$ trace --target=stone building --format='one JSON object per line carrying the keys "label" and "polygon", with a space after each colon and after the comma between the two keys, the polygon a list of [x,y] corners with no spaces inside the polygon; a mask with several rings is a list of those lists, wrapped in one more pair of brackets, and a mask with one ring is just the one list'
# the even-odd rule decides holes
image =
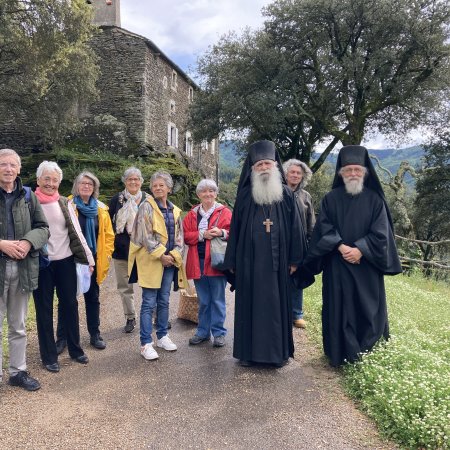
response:
{"label": "stone building", "polygon": [[[218,139],[207,142],[195,143],[188,127],[188,109],[196,94],[198,88],[194,81],[159,49],[151,40],[121,28],[120,15],[120,0],[87,0],[94,10],[94,22],[100,29],[90,43],[99,57],[100,75],[97,84],[100,99],[86,109],[78,112],[83,119],[111,116],[125,126],[127,138],[133,145],[133,149],[141,154],[156,152],[163,153],[172,153],[187,166],[209,178],[218,179]],[[22,151],[31,149],[38,139],[33,133],[34,130],[24,124],[18,129],[11,123],[0,125],[0,143]]]}
{"label": "stone building", "polygon": [[101,75],[97,85],[100,91],[100,100],[89,108],[89,114],[94,115],[110,114],[127,126],[129,137],[143,147],[160,152],[172,152],[190,167],[201,172],[206,176],[218,180],[218,139],[208,142],[194,143],[191,132],[187,127],[189,106],[193,99],[198,88],[194,82],[150,40],[121,28],[120,15],[120,0],[90,0],[91,5],[94,9],[94,22],[101,30],[92,41],[92,45],[99,57]]}

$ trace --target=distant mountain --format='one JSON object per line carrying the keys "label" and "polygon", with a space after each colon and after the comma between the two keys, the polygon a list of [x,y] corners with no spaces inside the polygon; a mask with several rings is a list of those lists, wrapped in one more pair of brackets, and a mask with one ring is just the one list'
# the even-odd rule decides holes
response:
{"label": "distant mountain", "polygon": [[[396,172],[401,162],[406,160],[413,166],[417,168],[421,166],[421,159],[424,154],[423,148],[419,146],[415,146],[401,149],[383,149],[377,150],[368,149],[370,154],[374,155],[379,159],[382,166],[394,173]],[[232,141],[225,141],[220,144],[220,167],[236,168],[240,168],[240,156],[237,152],[235,143]],[[327,161],[334,166],[338,155],[333,153],[327,157]],[[319,155],[317,153],[313,155],[313,160],[317,159]]]}
{"label": "distant mountain", "polygon": [[[413,166],[417,168],[421,167],[421,160],[424,154],[424,149],[420,146],[411,147],[400,149],[368,149],[370,155],[374,155],[380,160],[380,164],[394,174],[396,172],[402,161],[408,161]],[[333,153],[327,157],[326,161],[333,165],[335,165],[338,155]],[[313,160],[318,158],[319,154],[313,154]]]}
{"label": "distant mountain", "polygon": [[219,167],[237,168],[241,168],[240,156],[237,151],[237,147],[234,141],[224,141],[220,143],[219,150]]}

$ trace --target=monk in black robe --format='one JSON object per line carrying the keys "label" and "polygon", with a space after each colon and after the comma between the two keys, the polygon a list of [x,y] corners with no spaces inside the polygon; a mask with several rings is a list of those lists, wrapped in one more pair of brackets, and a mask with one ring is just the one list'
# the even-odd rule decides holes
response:
{"label": "monk in black robe", "polygon": [[322,200],[319,217],[313,232],[308,255],[302,268],[316,274],[323,271],[323,293],[322,325],[324,351],[333,366],[338,366],[346,362],[355,362],[361,353],[369,351],[382,336],[387,340],[389,332],[384,280],[384,275],[394,275],[402,272],[394,239],[392,220],[379,180],[365,148],[361,146],[346,146],[341,149],[338,157],[333,188]]}
{"label": "monk in black robe", "polygon": [[243,167],[233,214],[225,259],[225,265],[234,275],[232,282],[236,290],[234,340],[233,356],[240,360],[241,365],[260,363],[281,366],[293,355],[294,349],[292,333],[292,314],[290,290],[290,276],[296,269],[306,252],[305,236],[291,190],[286,186],[274,143],[269,141],[258,141],[250,146],[248,155]]}

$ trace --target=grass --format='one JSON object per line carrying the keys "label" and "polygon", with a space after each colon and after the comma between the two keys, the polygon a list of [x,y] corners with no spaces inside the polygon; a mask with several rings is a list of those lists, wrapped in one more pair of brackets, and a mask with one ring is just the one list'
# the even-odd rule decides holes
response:
{"label": "grass", "polygon": [[[8,352],[8,342],[7,338],[8,332],[6,321],[6,317],[3,322],[2,347],[3,345],[3,367],[5,370],[8,366],[9,355]],[[35,330],[36,327],[35,322],[35,307],[34,302],[32,297],[30,296],[29,304],[28,307],[27,324],[26,326],[27,332],[31,330]]]}
{"label": "grass", "polygon": [[[342,371],[344,386],[351,397],[357,400],[363,410],[374,419],[383,434],[399,443],[403,448],[414,449],[445,449],[450,448],[449,438],[450,434],[450,296],[448,285],[423,279],[418,276],[411,277],[398,276],[385,278],[391,333],[391,339],[386,343],[379,343],[375,350],[363,356],[361,362],[345,366]],[[309,319],[308,332],[316,342],[321,341],[320,311],[321,307],[321,284],[320,279],[305,294],[305,309]]]}

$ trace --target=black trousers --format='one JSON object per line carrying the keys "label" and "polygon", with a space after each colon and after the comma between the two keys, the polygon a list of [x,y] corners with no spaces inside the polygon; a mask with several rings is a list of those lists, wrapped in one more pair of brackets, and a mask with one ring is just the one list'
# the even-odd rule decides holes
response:
{"label": "black trousers", "polygon": [[[91,282],[89,290],[84,295],[87,326],[90,337],[100,333],[99,329],[100,323],[100,309],[99,294],[100,290],[96,280],[97,270],[95,265],[91,278]],[[67,335],[65,326],[60,309],[58,310],[57,340],[66,339]]]}
{"label": "black trousers", "polygon": [[56,261],[52,261],[48,267],[39,271],[38,288],[33,292],[33,296],[35,305],[38,336],[41,359],[44,364],[53,364],[58,360],[54,335],[53,318],[53,304],[55,287],[58,299],[58,310],[59,320],[65,325],[69,355],[73,358],[75,358],[84,354],[80,343],[78,304],[76,294],[77,284],[74,257],[70,257]]}

